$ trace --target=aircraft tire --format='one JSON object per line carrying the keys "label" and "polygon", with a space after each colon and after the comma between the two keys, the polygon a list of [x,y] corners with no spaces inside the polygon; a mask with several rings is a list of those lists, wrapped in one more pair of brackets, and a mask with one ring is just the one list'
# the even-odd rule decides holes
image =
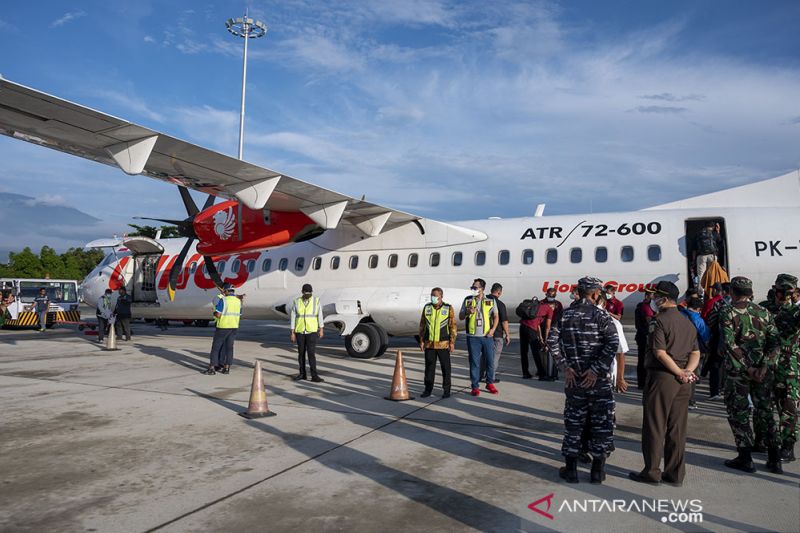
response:
{"label": "aircraft tire", "polygon": [[345,336],[345,347],[348,355],[354,358],[365,359],[375,358],[378,353],[381,345],[381,336],[379,330],[371,324],[366,324],[359,324],[350,335]]}
{"label": "aircraft tire", "polygon": [[389,338],[388,334],[383,327],[377,324],[372,323],[367,325],[374,327],[379,333],[380,337],[380,345],[377,353],[374,357],[380,357],[384,354],[388,347],[389,343]]}

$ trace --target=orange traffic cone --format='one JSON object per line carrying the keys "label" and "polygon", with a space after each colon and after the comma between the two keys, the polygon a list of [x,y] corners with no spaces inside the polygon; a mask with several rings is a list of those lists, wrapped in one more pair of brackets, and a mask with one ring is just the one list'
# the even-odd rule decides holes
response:
{"label": "orange traffic cone", "polygon": [[386,399],[394,401],[405,401],[414,399],[414,397],[409,395],[405,371],[403,363],[403,359],[402,352],[398,350],[395,365],[390,395]]}
{"label": "orange traffic cone", "polygon": [[247,412],[238,414],[244,417],[250,419],[274,416],[277,414],[269,411],[266,393],[261,372],[261,362],[256,359],[250,397]]}

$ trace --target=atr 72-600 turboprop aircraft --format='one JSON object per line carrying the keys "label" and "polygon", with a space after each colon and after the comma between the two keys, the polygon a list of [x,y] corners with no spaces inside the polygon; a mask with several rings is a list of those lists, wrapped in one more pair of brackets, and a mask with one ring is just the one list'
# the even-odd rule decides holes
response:
{"label": "atr 72-600 turboprop aircraft", "polygon": [[[9,136],[114,166],[131,175],[141,174],[177,185],[189,217],[176,223],[186,238],[157,240],[139,237],[91,243],[113,249],[83,283],[84,298],[93,305],[104,289],[125,285],[132,295],[136,317],[208,320],[211,314],[211,301],[221,283],[230,282],[246,295],[245,318],[284,319],[303,282],[311,283],[322,302],[325,323],[339,328],[351,356],[363,357],[379,356],[388,346],[388,336],[416,334],[421,309],[434,285],[443,287],[445,299],[458,307],[475,277],[504,284],[504,299],[512,305],[555,286],[564,301],[576,279],[588,273],[614,284],[629,310],[641,297],[645,287],[660,280],[674,281],[683,291],[689,286],[694,237],[707,220],[720,223],[723,242],[720,259],[731,274],[752,277],[756,294],[765,294],[779,272],[800,272],[800,172],[635,212],[543,217],[541,205],[534,217],[480,220],[447,223],[416,216],[343,195],[191,144],[169,136],[4,80],[0,80],[0,131]],[[196,206],[186,188],[210,194],[202,210]]]}

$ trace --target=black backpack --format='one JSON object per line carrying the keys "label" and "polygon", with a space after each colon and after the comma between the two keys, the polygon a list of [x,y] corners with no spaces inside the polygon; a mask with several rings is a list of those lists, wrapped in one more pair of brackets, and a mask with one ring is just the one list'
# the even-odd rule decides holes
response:
{"label": "black backpack", "polygon": [[704,229],[698,237],[697,244],[697,252],[702,255],[715,254],[717,253],[717,249],[716,240],[713,232],[708,229]]}
{"label": "black backpack", "polygon": [[536,319],[540,305],[540,301],[535,296],[531,299],[527,299],[522,302],[517,306],[516,311],[517,316],[523,320]]}

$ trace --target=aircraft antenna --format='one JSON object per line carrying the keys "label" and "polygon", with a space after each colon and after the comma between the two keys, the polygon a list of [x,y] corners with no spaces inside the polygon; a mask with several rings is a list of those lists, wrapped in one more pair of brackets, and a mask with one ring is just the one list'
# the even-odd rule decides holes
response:
{"label": "aircraft antenna", "polygon": [[238,155],[238,159],[243,160],[243,141],[244,135],[245,103],[247,64],[248,40],[262,37],[266,35],[268,28],[263,22],[249,18],[246,10],[244,17],[233,19],[228,19],[225,24],[228,31],[233,35],[237,37],[242,37],[244,41],[242,79],[240,121],[239,134]]}

